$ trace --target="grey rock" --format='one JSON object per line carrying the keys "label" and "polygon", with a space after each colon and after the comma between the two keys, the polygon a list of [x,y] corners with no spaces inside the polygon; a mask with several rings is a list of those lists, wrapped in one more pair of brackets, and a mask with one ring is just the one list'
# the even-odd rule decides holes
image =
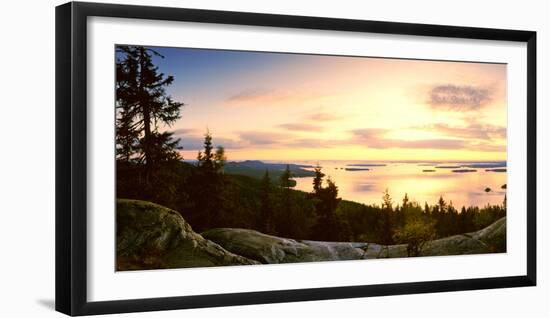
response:
{"label": "grey rock", "polygon": [[506,252],[506,217],[503,217],[487,227],[475,232],[457,235],[428,242],[420,255],[424,256],[450,255],[471,254],[494,253]]}
{"label": "grey rock", "polygon": [[303,262],[344,260],[363,259],[365,255],[365,249],[370,244],[366,243],[330,242],[326,242],[288,239],[264,234],[257,231],[245,229],[225,228],[219,228],[206,231],[202,233],[203,237],[219,244],[226,249],[236,254],[264,263],[284,263]]}
{"label": "grey rock", "polygon": [[116,234],[117,270],[133,270],[167,268],[199,267],[229,265],[240,265],[259,264],[257,262],[229,252],[217,244],[207,240],[193,231],[190,225],[176,212],[165,207],[148,202],[133,200],[118,199],[116,213]]}
{"label": "grey rock", "polygon": [[[210,230],[202,233],[203,237],[216,243],[231,252],[262,263],[285,263],[319,261],[347,260],[407,257],[407,245],[403,244],[386,246],[372,243],[328,242],[300,240],[296,240],[267,235],[253,230],[232,228],[221,228]],[[434,256],[506,252],[506,218],[502,218],[486,228],[476,232],[452,236],[428,242],[421,251],[421,256]]]}

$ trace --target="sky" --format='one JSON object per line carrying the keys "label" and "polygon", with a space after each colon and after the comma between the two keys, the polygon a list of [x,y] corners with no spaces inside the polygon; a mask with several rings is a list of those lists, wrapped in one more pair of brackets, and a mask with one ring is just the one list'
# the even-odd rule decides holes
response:
{"label": "sky", "polygon": [[174,137],[181,138],[182,154],[185,159],[195,159],[198,150],[202,148],[204,134],[208,129],[213,137],[213,144],[224,146],[229,160],[449,160],[506,160],[506,64],[455,62],[258,52],[177,48],[153,48],[165,58],[155,57],[154,62],[164,74],[174,76],[174,82],[166,91],[176,100],[186,104],[181,110],[181,119],[171,126],[161,128],[174,132]]}

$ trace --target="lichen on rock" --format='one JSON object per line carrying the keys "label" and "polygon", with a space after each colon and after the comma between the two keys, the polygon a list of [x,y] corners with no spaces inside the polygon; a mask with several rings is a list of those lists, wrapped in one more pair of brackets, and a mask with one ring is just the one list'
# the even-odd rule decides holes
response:
{"label": "lichen on rock", "polygon": [[230,265],[240,265],[259,264],[254,261],[227,251],[217,244],[205,239],[200,235],[194,232],[189,224],[176,212],[165,207],[148,202],[133,200],[118,199],[116,209],[117,216],[116,221],[116,233],[117,271],[130,270],[172,268],[199,267]]}

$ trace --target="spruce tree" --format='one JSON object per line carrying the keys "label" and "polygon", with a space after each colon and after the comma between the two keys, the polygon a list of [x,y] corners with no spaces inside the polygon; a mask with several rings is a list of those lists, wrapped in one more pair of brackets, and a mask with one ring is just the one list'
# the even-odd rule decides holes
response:
{"label": "spruce tree", "polygon": [[402,202],[402,209],[406,211],[409,206],[410,199],[409,201],[408,195],[406,192]]}
{"label": "spruce tree", "polygon": [[289,189],[293,186],[292,173],[291,173],[289,165],[287,164],[285,169],[281,176],[280,177],[280,183],[282,187],[288,190]]}
{"label": "spruce tree", "polygon": [[394,227],[393,224],[393,206],[392,208],[393,203],[390,194],[387,188],[384,193],[382,198],[383,200],[380,219],[379,218],[380,224],[379,228],[380,232],[379,236],[381,240],[380,244],[389,245],[393,244]]}
{"label": "spruce tree", "polygon": [[318,194],[322,187],[323,178],[325,175],[325,174],[321,172],[321,168],[318,164],[314,169],[314,173],[313,186],[313,192],[314,194]]}
{"label": "spruce tree", "polygon": [[213,173],[215,171],[214,160],[215,155],[213,151],[214,148],[212,144],[212,136],[208,129],[204,136],[204,144],[203,142],[204,147],[203,151],[199,151],[197,158],[198,162],[198,167],[202,170],[209,173]]}
{"label": "spruce tree", "polygon": [[333,180],[329,177],[327,180],[327,187],[322,186],[325,174],[321,172],[321,167],[317,166],[314,170],[315,174],[313,182],[313,191],[310,196],[314,203],[315,211],[317,215],[317,221],[313,231],[316,239],[322,240],[337,241],[343,239],[344,225],[339,223],[335,215],[335,212],[341,200],[338,196],[338,188]]}
{"label": "spruce tree", "polygon": [[224,169],[227,158],[225,154],[225,150],[223,146],[216,146],[216,151],[214,155],[214,165],[217,172],[219,172],[224,173],[223,169]]}
{"label": "spruce tree", "polygon": [[258,227],[263,233],[270,234],[276,234],[273,231],[273,209],[271,196],[272,194],[272,189],[271,180],[267,169],[260,183],[260,213],[258,221]]}
{"label": "spruce tree", "polygon": [[285,169],[281,175],[279,181],[282,188],[281,195],[282,211],[280,211],[277,222],[277,232],[281,235],[291,236],[293,231],[292,232],[293,225],[291,221],[293,214],[293,210],[292,193],[291,188],[293,185],[292,174],[289,165],[287,164]]}
{"label": "spruce tree", "polygon": [[196,223],[193,225],[200,230],[202,230],[219,226],[224,222],[227,203],[226,196],[226,181],[222,173],[226,160],[225,152],[224,148],[220,146],[214,151],[212,134],[207,130],[204,136],[203,150],[198,152],[197,161],[197,169],[192,177],[193,188],[191,191],[195,200],[196,207],[195,214]]}
{"label": "spruce tree", "polygon": [[164,57],[154,50],[141,46],[117,46],[116,72],[117,76],[116,92],[117,122],[117,154],[121,160],[134,159],[145,166],[146,183],[149,183],[151,176],[160,164],[181,159],[178,150],[179,140],[173,140],[172,133],[159,131],[160,126],[171,126],[180,116],[180,109],[184,104],[174,100],[166,93],[166,88],[173,83],[174,78],[159,72],[158,67],[153,64],[153,56]]}

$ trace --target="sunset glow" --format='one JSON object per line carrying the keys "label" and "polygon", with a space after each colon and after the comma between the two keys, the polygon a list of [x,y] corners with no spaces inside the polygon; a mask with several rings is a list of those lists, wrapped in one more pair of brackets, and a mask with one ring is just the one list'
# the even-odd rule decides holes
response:
{"label": "sunset glow", "polygon": [[173,75],[176,80],[167,90],[174,98],[187,104],[181,111],[182,118],[169,128],[177,138],[181,138],[182,154],[185,159],[194,159],[198,150],[202,148],[203,136],[207,129],[212,133],[214,144],[225,146],[229,160],[259,159],[274,160],[506,160],[506,64],[468,63],[355,57],[329,56],[170,48],[154,48],[166,58],[156,58],[155,63],[163,73]]}

